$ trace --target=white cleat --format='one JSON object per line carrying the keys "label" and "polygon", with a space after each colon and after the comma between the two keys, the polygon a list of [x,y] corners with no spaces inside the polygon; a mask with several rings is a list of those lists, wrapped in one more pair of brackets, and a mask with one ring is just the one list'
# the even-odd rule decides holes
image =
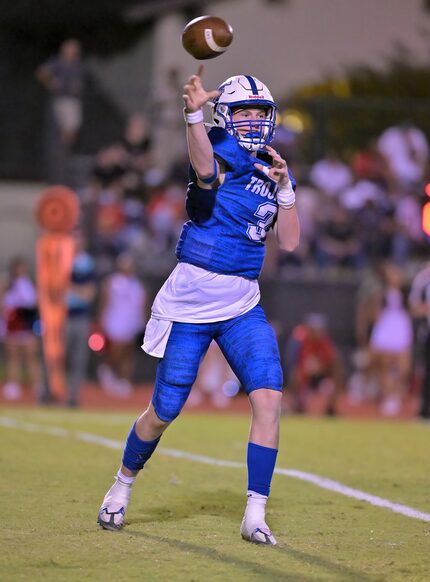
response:
{"label": "white cleat", "polygon": [[124,526],[125,518],[125,514],[131,494],[131,486],[128,486],[121,483],[117,479],[105,496],[99,511],[97,522],[102,528],[113,531],[119,530]]}
{"label": "white cleat", "polygon": [[125,515],[125,508],[123,504],[113,503],[108,504],[103,504],[100,508],[97,521],[100,526],[104,529],[113,531],[117,531],[121,529],[124,525]]}
{"label": "white cleat", "polygon": [[243,539],[252,543],[259,544],[271,545],[275,545],[278,543],[267,525],[264,521],[261,523],[247,521],[245,516],[241,525],[240,532]]}

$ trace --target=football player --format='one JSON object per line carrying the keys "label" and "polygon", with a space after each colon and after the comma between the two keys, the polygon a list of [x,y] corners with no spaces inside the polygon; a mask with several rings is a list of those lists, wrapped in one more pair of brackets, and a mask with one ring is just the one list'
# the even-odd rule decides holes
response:
{"label": "football player", "polygon": [[[201,82],[202,66],[196,75],[191,76],[184,88],[184,114],[190,162],[190,180],[186,203],[189,221],[185,223],[176,248],[178,263],[155,298],[142,349],[160,359],[151,404],[133,425],[126,442],[122,462],[114,484],[104,498],[98,517],[99,524],[105,529],[118,529],[122,527],[134,480],[156,448],[163,432],[179,414],[186,401],[196,377],[199,365],[212,340],[216,341],[249,397],[252,416],[247,455],[248,479],[247,502],[240,531],[243,538],[251,542],[274,545],[276,541],[265,520],[265,508],[278,452],[279,422],[283,380],[276,337],[260,304],[258,277],[263,264],[267,230],[274,228],[280,248],[291,252],[298,246],[299,224],[295,206],[295,182],[286,162],[269,144],[274,134],[277,107],[267,87],[253,76],[241,75],[230,77],[215,91],[206,91]],[[209,103],[212,108],[212,128],[207,133],[202,107]]]}

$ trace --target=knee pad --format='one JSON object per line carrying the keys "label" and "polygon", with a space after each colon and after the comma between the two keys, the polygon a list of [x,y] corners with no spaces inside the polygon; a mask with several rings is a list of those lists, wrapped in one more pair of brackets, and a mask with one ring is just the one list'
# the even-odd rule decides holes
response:
{"label": "knee pad", "polygon": [[152,400],[152,404],[157,415],[160,419],[166,422],[171,422],[179,415],[182,409],[185,404],[193,385],[179,385],[169,384],[157,377]]}

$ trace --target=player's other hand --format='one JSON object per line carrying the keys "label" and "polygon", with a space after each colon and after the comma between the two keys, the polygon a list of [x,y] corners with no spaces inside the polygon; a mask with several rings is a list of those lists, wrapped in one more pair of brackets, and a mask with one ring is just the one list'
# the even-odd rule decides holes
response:
{"label": "player's other hand", "polygon": [[204,67],[200,64],[197,74],[191,76],[188,80],[184,87],[184,93],[182,97],[184,101],[186,112],[191,113],[199,110],[206,103],[211,99],[216,97],[221,93],[217,90],[209,91],[205,90],[202,84],[201,79]]}
{"label": "player's other hand", "polygon": [[287,162],[282,158],[278,152],[274,149],[268,145],[265,145],[265,148],[271,157],[272,159],[272,167],[263,166],[263,165],[259,163],[255,163],[254,167],[265,174],[271,179],[278,183],[279,186],[281,187],[287,184],[290,178],[289,178]]}

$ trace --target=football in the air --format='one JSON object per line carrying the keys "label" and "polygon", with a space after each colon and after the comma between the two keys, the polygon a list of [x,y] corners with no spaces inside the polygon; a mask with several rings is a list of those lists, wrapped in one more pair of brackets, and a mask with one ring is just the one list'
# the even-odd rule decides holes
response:
{"label": "football in the air", "polygon": [[190,21],[183,30],[182,37],[182,44],[186,51],[196,59],[201,60],[214,58],[225,52],[230,45],[233,39],[233,30],[231,26],[221,18],[212,16],[201,16]]}

